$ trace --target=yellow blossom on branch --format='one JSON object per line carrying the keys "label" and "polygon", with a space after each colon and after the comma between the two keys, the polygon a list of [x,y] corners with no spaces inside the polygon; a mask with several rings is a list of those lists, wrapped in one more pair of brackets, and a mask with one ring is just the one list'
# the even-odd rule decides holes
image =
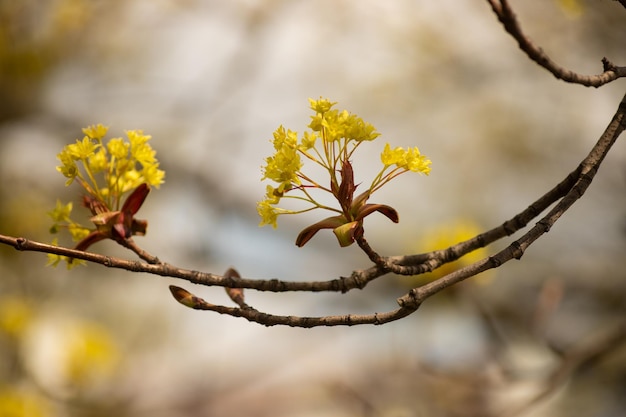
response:
{"label": "yellow blossom on branch", "polygon": [[[383,167],[368,189],[357,196],[351,159],[359,146],[380,136],[375,127],[358,116],[347,111],[334,109],[336,102],[321,98],[317,100],[309,99],[313,114],[307,130],[300,137],[296,131],[286,130],[282,125],[274,132],[272,141],[275,153],[265,159],[262,180],[268,179],[278,184],[277,188],[267,185],[265,199],[257,204],[257,210],[261,218],[261,226],[269,224],[276,228],[278,215],[295,214],[317,209],[331,211],[334,215],[304,229],[295,241],[298,246],[304,246],[320,229],[332,229],[341,246],[349,246],[362,231],[363,218],[377,211],[397,223],[398,216],[395,210],[387,205],[366,203],[372,194],[396,176],[408,171],[429,175],[431,161],[419,152],[417,147],[406,149],[398,148],[392,149],[387,143],[381,156]],[[322,181],[317,181],[302,170],[307,160],[321,167],[329,176]],[[283,197],[308,203],[302,210],[289,210],[277,207]],[[339,207],[330,207],[319,202],[313,191],[331,194],[339,202]]]}
{"label": "yellow blossom on branch", "polygon": [[[142,235],[146,233],[147,222],[133,218],[150,191],[150,186],[158,187],[163,183],[165,173],[160,169],[155,150],[149,145],[150,135],[145,135],[142,130],[126,130],[126,138],[114,138],[104,143],[108,128],[99,124],[83,128],[84,137],[64,147],[57,157],[61,163],[57,168],[67,179],[66,186],[76,181],[83,187],[86,193],[82,200],[82,205],[89,209],[93,216],[91,220],[97,228],[90,229],[73,221],[70,217],[73,206],[69,203],[65,205],[58,201],[55,209],[48,213],[54,222],[50,233],[56,233],[62,228],[68,230],[74,241],[80,241],[75,248],[84,250],[97,241],[108,238],[120,241],[127,239],[133,235]],[[55,266],[63,257],[52,256],[48,261]]]}

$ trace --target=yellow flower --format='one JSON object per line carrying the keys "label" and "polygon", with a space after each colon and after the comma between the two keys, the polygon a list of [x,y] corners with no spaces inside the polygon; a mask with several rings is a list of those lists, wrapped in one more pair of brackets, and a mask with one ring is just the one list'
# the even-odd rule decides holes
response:
{"label": "yellow flower", "polygon": [[381,134],[376,132],[374,126],[366,122],[361,118],[344,110],[340,112],[337,110],[328,110],[323,113],[318,113],[311,117],[309,128],[314,131],[321,132],[323,129],[323,137],[326,141],[331,142],[343,139],[350,141],[354,140],[358,142],[373,140]]}
{"label": "yellow flower", "polygon": [[133,148],[138,147],[144,144],[153,137],[150,135],[144,135],[144,131],[139,129],[137,130],[129,130],[125,132],[129,140],[131,145]]}
{"label": "yellow flower", "polygon": [[59,199],[57,199],[56,206],[54,210],[47,212],[54,222],[65,222],[70,220],[70,215],[72,211],[73,206],[72,201],[65,205],[63,205]]}
{"label": "yellow flower", "polygon": [[417,147],[409,148],[406,153],[406,168],[411,171],[416,172],[422,173],[426,175],[429,175],[431,168],[431,161],[423,155],[422,155]]}
{"label": "yellow flower", "polygon": [[73,224],[68,225],[68,230],[70,233],[74,241],[79,241],[85,238],[91,232],[90,229],[75,223],[71,223]]}
{"label": "yellow flower", "polygon": [[120,195],[125,193],[133,189],[134,189],[142,183],[142,177],[139,171],[135,169],[123,169],[122,172],[122,176],[118,178],[119,186],[121,191]]}
{"label": "yellow flower", "polygon": [[145,165],[141,173],[142,177],[144,178],[145,182],[158,188],[164,181],[165,172],[159,169],[158,168],[158,164],[152,164],[148,165]]}
{"label": "yellow flower", "polygon": [[389,144],[386,144],[381,156],[381,160],[384,166],[387,167],[395,165],[399,168],[428,175],[430,172],[431,161],[420,153],[419,149],[416,147],[405,150],[401,147],[397,147],[392,150]]}
{"label": "yellow flower", "polygon": [[155,156],[157,152],[153,150],[150,145],[146,144],[142,144],[132,148],[131,154],[133,158],[143,165],[149,164],[153,164],[156,160]]}
{"label": "yellow flower", "polygon": [[276,209],[272,206],[270,201],[265,200],[257,203],[257,211],[261,218],[262,219],[259,225],[260,226],[268,225],[272,225],[273,228],[277,228],[277,219],[278,213]]}
{"label": "yellow flower", "polygon": [[126,159],[128,155],[130,144],[124,142],[123,138],[114,138],[109,140],[107,144],[107,149],[111,156],[117,159]]}
{"label": "yellow flower", "polygon": [[301,140],[301,144],[298,146],[298,150],[303,151],[303,152],[308,150],[314,147],[317,139],[318,138],[317,134],[314,133],[304,132],[303,136]]}
{"label": "yellow flower", "polygon": [[82,132],[87,136],[92,139],[101,140],[105,136],[108,131],[108,127],[106,127],[101,124],[96,124],[98,125],[91,125],[87,127],[82,129]]}
{"label": "yellow flower", "polygon": [[99,151],[93,154],[88,160],[88,165],[90,170],[94,173],[105,171],[108,167],[108,163],[106,150],[102,147]]}
{"label": "yellow flower", "polygon": [[56,169],[63,175],[70,179],[66,182],[66,186],[71,184],[74,179],[79,173],[78,168],[75,161],[72,157],[67,146],[56,156],[62,164],[61,166],[57,166]]}
{"label": "yellow flower", "polygon": [[290,130],[286,131],[282,125],[273,133],[273,139],[272,143],[276,151],[281,151],[284,149],[296,149],[297,139],[297,133]]}
{"label": "yellow flower", "polygon": [[273,156],[266,158],[266,165],[263,170],[264,171],[264,175],[262,179],[270,179],[278,183],[288,184],[292,183],[299,184],[300,182],[297,173],[303,165],[299,155],[295,148],[284,147]]}
{"label": "yellow flower", "polygon": [[359,117],[352,115],[349,121],[349,127],[346,134],[347,139],[352,139],[358,141],[370,141],[375,139],[381,134],[376,131],[374,126],[364,121]]}
{"label": "yellow flower", "polygon": [[85,160],[89,157],[94,153],[96,148],[100,146],[100,145],[93,142],[89,137],[85,136],[82,141],[77,140],[75,144],[68,145],[67,150],[68,148],[69,153],[74,160]]}
{"label": "yellow flower", "polygon": [[312,131],[317,132],[321,132],[323,127],[324,117],[321,113],[317,113],[316,115],[312,116],[311,117],[311,121],[308,126]]}
{"label": "yellow flower", "polygon": [[392,150],[389,143],[387,143],[384,148],[383,152],[381,154],[381,160],[384,166],[387,167],[395,164],[397,165],[401,165],[405,163],[404,156],[404,151],[401,147],[397,147]]}
{"label": "yellow flower", "polygon": [[327,99],[322,99],[321,96],[319,100],[314,100],[310,98],[309,97],[310,107],[315,113],[323,114],[327,112],[336,104],[338,103],[334,102],[331,102]]}
{"label": "yellow flower", "polygon": [[277,189],[270,185],[266,185],[266,197],[265,201],[270,204],[273,205],[278,204],[282,195]]}
{"label": "yellow flower", "polygon": [[324,130],[324,139],[329,142],[333,142],[345,137],[345,120],[349,117],[349,113],[344,109],[340,114],[337,110],[333,110],[328,112],[324,115],[322,120],[321,125]]}

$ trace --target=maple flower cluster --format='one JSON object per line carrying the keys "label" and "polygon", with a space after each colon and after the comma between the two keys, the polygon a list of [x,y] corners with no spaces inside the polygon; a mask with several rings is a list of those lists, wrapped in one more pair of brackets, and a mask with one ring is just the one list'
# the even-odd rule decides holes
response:
{"label": "maple flower cluster", "polygon": [[[147,222],[135,219],[134,214],[138,211],[150,190],[150,186],[160,187],[164,180],[164,171],[160,170],[156,154],[148,142],[152,136],[144,134],[142,130],[132,130],[126,131],[127,138],[112,138],[105,144],[103,140],[109,129],[99,123],[83,129],[84,138],[64,147],[57,157],[61,163],[56,169],[67,178],[66,187],[76,181],[86,192],[81,204],[89,209],[93,216],[91,220],[97,228],[90,229],[70,219],[73,206],[72,202],[64,204],[58,199],[54,210],[48,213],[53,222],[50,232],[55,234],[62,228],[68,230],[74,241],[79,241],[75,249],[85,250],[93,243],[107,238],[118,240],[126,239],[133,235],[144,235],[147,227]],[[50,254],[49,264],[56,266],[64,257]],[[128,195],[123,203],[123,198]]]}
{"label": "maple flower cluster", "polygon": [[[269,179],[278,185],[267,185],[265,199],[257,203],[257,210],[261,218],[260,226],[267,225],[277,226],[278,215],[300,213],[318,209],[328,210],[336,214],[304,229],[296,240],[296,245],[303,246],[320,229],[332,229],[342,247],[353,243],[357,235],[362,232],[363,217],[378,211],[397,223],[398,213],[390,206],[379,204],[366,204],[371,195],[398,175],[410,171],[429,175],[431,161],[421,153],[417,147],[406,149],[399,147],[393,148],[387,143],[381,155],[383,166],[370,185],[363,193],[355,196],[356,188],[351,160],[355,151],[361,144],[375,140],[380,135],[371,124],[345,110],[340,111],[332,107],[337,103],[321,98],[317,100],[309,99],[313,115],[306,131],[300,136],[295,132],[280,126],[273,134],[274,155],[265,159],[262,180]],[[302,171],[305,159],[322,167],[329,177],[328,186],[316,181]],[[319,190],[330,194],[339,202],[339,207],[333,207],[322,204],[312,195],[311,190]],[[277,207],[283,197],[307,202],[309,207],[299,210],[291,210]]]}

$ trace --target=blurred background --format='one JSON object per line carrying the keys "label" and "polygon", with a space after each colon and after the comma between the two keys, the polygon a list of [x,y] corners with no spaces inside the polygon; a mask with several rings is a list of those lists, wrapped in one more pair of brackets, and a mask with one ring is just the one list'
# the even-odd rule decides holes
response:
{"label": "blurred background", "polygon": [[[438,249],[497,225],[517,214],[572,171],[604,130],[624,93],[621,80],[599,89],[567,85],[532,63],[505,33],[486,2],[452,1],[144,0],[0,0],[0,233],[51,242],[49,212],[58,198],[65,202],[79,198],[79,186],[65,187],[56,156],[63,146],[82,137],[81,128],[98,122],[110,127],[109,137],[122,136],[127,129],[142,129],[153,136],[151,143],[166,174],[166,183],[152,192],[137,217],[149,219],[148,235],[135,239],[145,250],[174,265],[220,274],[233,265],[244,277],[295,280],[331,280],[371,265],[356,246],[339,250],[332,233],[321,233],[301,250],[292,243],[300,230],[320,217],[318,213],[279,219],[279,229],[259,228],[255,205],[265,194],[260,167],[273,150],[269,141],[279,124],[302,133],[309,121],[308,98],[327,97],[376,126],[383,137],[363,146],[355,166],[356,182],[368,182],[379,169],[379,154],[386,141],[393,146],[416,146],[433,161],[431,176],[404,175],[374,196],[399,210],[401,224],[392,224],[382,216],[367,217],[367,240],[383,255],[399,255]],[[585,196],[518,261],[433,297],[409,318],[380,327],[295,329],[267,328],[238,319],[184,308],[172,299],[167,285],[177,284],[215,303],[231,304],[222,288],[191,287],[184,282],[89,265],[71,270],[46,267],[46,255],[0,248],[0,416],[408,416],[499,416],[517,409],[551,386],[548,382],[573,346],[595,343],[625,318],[626,178],[624,147],[619,140]],[[615,1],[513,1],[523,28],[557,62],[582,74],[599,74],[603,55],[619,65],[625,63],[626,11]],[[618,337],[583,367],[565,373],[549,398],[520,416],[622,416],[626,411],[626,349]],[[267,294],[248,291],[245,300],[263,312],[291,315],[360,314],[394,310],[397,298],[424,280],[386,276],[362,290],[343,294]],[[111,242],[99,242],[90,250],[132,259],[133,255]],[[511,243],[507,240],[474,256],[474,261]]]}

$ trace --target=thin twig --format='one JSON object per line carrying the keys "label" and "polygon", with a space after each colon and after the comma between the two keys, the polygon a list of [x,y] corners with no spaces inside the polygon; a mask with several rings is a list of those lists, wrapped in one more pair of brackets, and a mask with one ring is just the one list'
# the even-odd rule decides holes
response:
{"label": "thin twig", "polygon": [[171,285],[170,289],[176,300],[188,307],[199,310],[206,310],[228,315],[235,317],[242,317],[249,321],[258,323],[267,326],[283,325],[293,327],[308,328],[324,326],[350,326],[367,324],[380,325],[401,319],[415,312],[419,306],[414,306],[402,307],[392,311],[381,313],[376,313],[365,315],[348,314],[344,315],[312,317],[275,315],[261,312],[246,304],[239,307],[230,307],[212,304],[197,296],[192,294],[182,288]]}
{"label": "thin twig", "polygon": [[592,181],[606,155],[619,136],[626,128],[626,94],[619,105],[616,113],[603,134],[587,156],[580,164],[577,170],[580,174],[575,184],[556,206],[551,210],[524,235],[496,254],[453,272],[421,287],[412,289],[408,294],[398,299],[399,305],[404,306],[420,305],[424,300],[433,295],[472,276],[476,275],[489,269],[496,268],[513,259],[520,259],[528,247],[541,236],[549,231],[554,224],[585,192]]}
{"label": "thin twig", "polygon": [[512,259],[520,259],[528,247],[541,236],[549,231],[553,224],[584,194],[609,150],[626,127],[626,96],[624,96],[612,120],[603,134],[587,156],[574,171],[555,187],[518,215],[498,227],[445,250],[407,257],[383,258],[372,249],[364,238],[359,235],[358,243],[376,265],[366,271],[356,271],[349,277],[326,281],[296,282],[275,280],[257,280],[240,278],[238,273],[229,273],[223,276],[180,268],[162,262],[142,250],[131,240],[124,241],[126,246],[148,262],[132,261],[50,245],[21,238],[0,235],[0,242],[24,251],[37,251],[80,259],[110,267],[182,279],[196,284],[239,289],[247,288],[271,292],[300,291],[314,292],[325,291],[345,292],[353,288],[363,288],[372,280],[387,273],[397,267],[405,267],[412,262],[419,261],[412,273],[418,272],[423,268],[434,268],[437,264],[451,261],[470,251],[488,244],[523,227],[552,203],[561,198],[554,208],[524,235],[496,254],[453,272],[423,286],[414,289],[398,299],[399,309],[385,313],[366,315],[352,315],[317,317],[276,316],[260,312],[244,303],[242,298],[238,308],[213,305],[189,293],[189,297],[198,301],[187,305],[193,308],[209,310],[244,318],[267,325],[283,325],[305,327],[368,324],[382,324],[402,318],[416,311],[427,298],[459,282],[489,269],[496,268]]}
{"label": "thin twig", "polygon": [[499,226],[478,235],[465,241],[460,242],[445,249],[414,255],[383,257],[368,246],[368,256],[379,266],[372,268],[377,271],[384,269],[400,275],[413,276],[433,271],[443,265],[457,260],[469,253],[515,233],[528,225],[528,223],[569,192],[576,182],[580,175],[580,165],[557,185],[530,205],[524,210]]}
{"label": "thin twig", "polygon": [[[106,267],[126,270],[132,272],[142,272],[160,276],[178,278],[196,284],[208,286],[217,286],[233,288],[244,288],[272,292],[291,292],[295,291],[310,292],[346,292],[355,288],[362,289],[372,278],[371,273],[363,273],[356,271],[349,277],[343,277],[326,281],[310,281],[306,282],[294,281],[284,281],[276,279],[251,279],[232,277],[224,277],[216,274],[180,268],[164,262],[152,264],[134,260],[130,260],[57,246],[31,240],[21,237],[13,237],[0,234],[0,244],[11,246],[20,251],[32,251],[59,255],[82,260],[102,265]],[[381,272],[375,272],[374,275],[380,276]]]}
{"label": "thin twig", "polygon": [[[626,96],[624,96],[612,121],[588,155],[567,178],[513,219],[498,228],[458,245],[458,251],[452,250],[443,251],[442,258],[462,252],[474,244],[481,245],[501,233],[508,234],[524,225],[527,216],[536,215],[539,209],[569,188],[559,203],[529,231],[497,254],[460,269],[421,287],[413,289],[407,294],[397,300],[400,308],[390,312],[367,315],[351,315],[316,317],[278,316],[260,312],[242,302],[236,307],[228,307],[211,304],[189,293],[188,302],[181,301],[181,297],[176,297],[180,302],[193,308],[213,311],[268,325],[283,325],[305,327],[368,324],[382,324],[403,318],[416,311],[427,298],[452,285],[486,270],[497,267],[512,259],[520,259],[526,249],[543,234],[547,233],[553,224],[584,194],[609,150],[626,126]],[[153,264],[137,261],[130,261],[36,242],[21,238],[16,238],[0,235],[0,242],[22,250],[45,252],[98,263],[105,266],[183,279],[193,283],[210,286],[221,286],[229,288],[247,288],[265,291],[337,291],[346,292],[346,283],[362,289],[370,280],[389,271],[379,265],[365,273],[367,278],[363,281],[361,274],[354,272],[351,277],[327,281],[303,282],[293,282],[274,280],[255,280],[240,278],[238,273],[228,273],[224,276],[178,268],[166,263]],[[573,186],[569,187],[572,177],[577,178]],[[369,247],[364,239],[359,244]],[[370,247],[370,255],[374,256]]]}
{"label": "thin twig", "polygon": [[579,84],[590,87],[599,87],[615,80],[619,78],[626,77],[626,67],[615,65],[606,58],[602,58],[603,68],[603,73],[596,75],[582,75],[561,66],[552,60],[541,48],[536,46],[529,37],[524,34],[518,22],[515,14],[508,1],[509,0],[487,0],[499,20],[503,25],[505,30],[516,40],[520,48],[528,57],[539,65],[546,69],[557,78],[570,83]]}
{"label": "thin twig", "polygon": [[157,257],[150,254],[146,251],[139,247],[132,238],[123,239],[116,241],[121,245],[132,251],[138,255],[142,259],[151,264],[159,264],[160,260]]}

